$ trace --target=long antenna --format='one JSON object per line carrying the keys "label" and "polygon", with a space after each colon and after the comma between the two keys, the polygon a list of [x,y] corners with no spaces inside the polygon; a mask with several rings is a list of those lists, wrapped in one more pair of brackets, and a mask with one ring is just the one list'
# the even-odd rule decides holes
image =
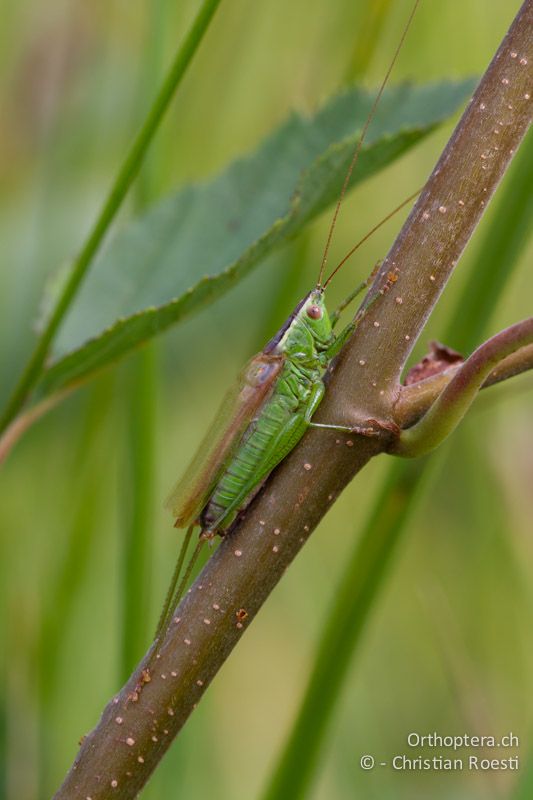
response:
{"label": "long antenna", "polygon": [[414,4],[388,69],[373,103],[369,114],[364,125],[361,135],[358,141],[340,193],[329,230],[316,286],[320,286],[326,265],[333,234],[337,220],[352,174],[355,167],[363,144],[369,127],[373,119],[384,90],[398,57],[404,42],[410,26],[419,4],[420,0],[415,0]]}
{"label": "long antenna", "polygon": [[361,240],[358,241],[342,259],[323,284],[323,288],[325,289],[335,275],[349,258],[358,250],[360,246],[370,238],[373,234],[375,232],[405,206],[419,195],[422,189],[419,189],[403,201],[403,202],[390,212],[371,229],[365,235]]}

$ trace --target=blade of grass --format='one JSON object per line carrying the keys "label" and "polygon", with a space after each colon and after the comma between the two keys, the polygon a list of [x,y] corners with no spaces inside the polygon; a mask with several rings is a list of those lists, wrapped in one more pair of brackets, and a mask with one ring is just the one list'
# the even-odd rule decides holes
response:
{"label": "blade of grass", "polygon": [[[124,434],[125,445],[124,486],[126,513],[121,525],[122,541],[121,621],[120,626],[121,643],[119,657],[119,681],[124,681],[143,652],[149,629],[149,611],[150,575],[152,566],[150,537],[155,501],[155,468],[156,464],[155,441],[157,406],[156,398],[158,369],[156,344],[152,342],[135,356],[128,370],[126,397],[122,401],[125,405],[126,427]],[[168,18],[168,3],[164,0],[157,0],[150,4],[147,41],[144,57],[143,82],[140,93],[140,101],[150,93],[150,87],[158,81],[161,69],[160,58],[163,51],[165,24]],[[135,199],[136,211],[142,211],[157,192],[154,177],[161,158],[160,148],[156,147],[144,164],[136,186]]]}
{"label": "blade of grass", "polygon": [[[386,570],[411,517],[424,494],[423,487],[428,477],[427,458],[408,463],[393,462],[344,574],[321,636],[315,661],[303,700],[284,748],[267,785],[263,800],[299,799],[306,796],[319,763],[321,746],[325,743],[327,728],[366,623],[378,597]],[[458,306],[458,311],[449,322],[448,336],[457,339],[469,350],[474,346],[491,316],[527,240],[530,215],[530,182],[523,177],[530,174],[533,161],[533,141],[530,137],[525,143],[512,170],[494,216],[498,234],[498,246],[492,227],[487,233]],[[486,279],[491,290],[479,291]]]}
{"label": "blade of grass", "polygon": [[174,96],[221,0],[204,0],[188,33],[180,46],[155,99],[116,177],[94,225],[73,266],[71,273],[43,330],[0,419],[0,431],[4,430],[21,408],[39,376],[47,356],[50,345],[65,316],[129,189],[140,168],[146,153]]}
{"label": "blade of grass", "polygon": [[152,559],[151,532],[155,501],[155,473],[156,461],[155,444],[158,368],[157,349],[153,343],[136,356],[128,371],[127,397],[121,401],[126,404],[125,412],[126,418],[124,455],[126,463],[123,470],[124,478],[125,513],[122,522],[122,556],[120,565],[122,577],[119,587],[121,598],[119,673],[120,683],[127,678],[136,662],[143,653],[149,633],[149,594]]}
{"label": "blade of grass", "polygon": [[309,796],[309,789],[319,762],[320,751],[327,733],[327,725],[333,713],[355,651],[360,642],[360,636],[387,572],[413,502],[412,487],[414,483],[420,491],[424,460],[417,460],[406,464],[394,463],[381,489],[373,510],[339,584],[333,605],[322,634],[306,693],[287,743],[266,790],[262,796],[263,800],[278,800],[289,797],[293,800]]}
{"label": "blade of grass", "polygon": [[357,36],[345,75],[346,82],[354,82],[365,76],[369,65],[381,42],[381,34],[389,16],[391,0],[370,0],[362,11],[360,25],[361,35]]}

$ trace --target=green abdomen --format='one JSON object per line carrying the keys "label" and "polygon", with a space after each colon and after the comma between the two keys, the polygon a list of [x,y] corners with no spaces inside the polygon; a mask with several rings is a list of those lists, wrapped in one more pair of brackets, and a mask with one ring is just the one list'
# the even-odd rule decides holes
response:
{"label": "green abdomen", "polygon": [[232,523],[248,496],[259,486],[261,482],[295,445],[308,427],[303,415],[310,392],[310,382],[303,380],[301,374],[296,377],[288,363],[286,368],[287,372],[281,375],[273,395],[265,404],[258,418],[250,424],[237,451],[225,468],[201,516],[203,530],[223,531]]}

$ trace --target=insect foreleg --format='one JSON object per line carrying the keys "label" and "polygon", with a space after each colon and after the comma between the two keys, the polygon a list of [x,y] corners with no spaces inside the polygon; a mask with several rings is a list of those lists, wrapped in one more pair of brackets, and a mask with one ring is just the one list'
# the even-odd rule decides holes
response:
{"label": "insect foreleg", "polygon": [[332,328],[336,326],[341,314],[350,303],[366,289],[368,285],[368,281],[363,281],[343,300],[330,316]]}
{"label": "insect foreleg", "polygon": [[313,384],[310,396],[304,416],[306,422],[310,424],[311,419],[323,398],[325,391],[325,387],[323,382],[320,380]]}
{"label": "insect foreleg", "polygon": [[339,353],[344,346],[347,340],[350,338],[357,326],[357,322],[352,321],[342,330],[323,354],[321,354],[324,366],[328,366],[330,361]]}

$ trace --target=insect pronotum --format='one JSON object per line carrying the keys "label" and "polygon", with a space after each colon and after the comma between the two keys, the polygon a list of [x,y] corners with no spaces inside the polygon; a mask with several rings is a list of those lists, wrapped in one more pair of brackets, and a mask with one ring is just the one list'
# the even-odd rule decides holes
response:
{"label": "insect pronotum", "polygon": [[[325,393],[324,374],[331,361],[339,352],[357,326],[357,316],[336,337],[334,329],[341,312],[367,284],[361,284],[330,316],[325,305],[325,290],[340,268],[370,234],[419,193],[412,195],[382,221],[343,258],[325,281],[323,279],[332,238],[341,206],[366,135],[419,3],[416,0],[395,52],[363,128],[346,175],[329,230],[316,285],[297,305],[282,326],[262,350],[247,363],[234,386],[227,394],[220,409],[184,475],[178,482],[167,503],[175,518],[175,526],[187,530],[159,623],[156,637],[164,630],[186,585],[203,542],[226,533],[272,471],[295,446],[309,427],[331,428],[351,432],[355,430],[342,425],[313,423],[313,417]],[[201,527],[199,540],[178,586],[179,577],[195,525]],[[373,433],[367,429],[358,432]]]}

